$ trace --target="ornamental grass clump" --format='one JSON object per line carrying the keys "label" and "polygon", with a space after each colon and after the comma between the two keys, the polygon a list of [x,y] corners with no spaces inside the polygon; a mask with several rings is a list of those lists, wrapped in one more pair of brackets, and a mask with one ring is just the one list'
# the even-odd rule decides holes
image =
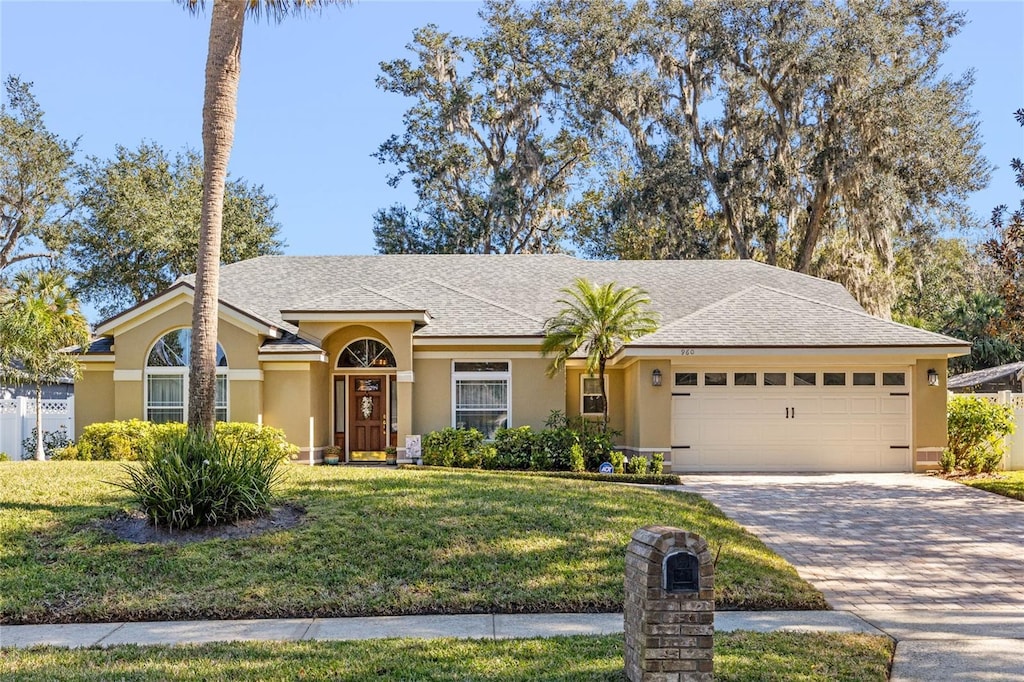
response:
{"label": "ornamental grass clump", "polygon": [[157,444],[152,455],[139,466],[124,465],[129,479],[114,484],[132,493],[133,499],[155,526],[178,530],[229,523],[262,515],[269,511],[274,499],[274,492],[283,475],[282,466],[284,458],[279,449],[257,444],[240,444],[189,433],[170,435]]}

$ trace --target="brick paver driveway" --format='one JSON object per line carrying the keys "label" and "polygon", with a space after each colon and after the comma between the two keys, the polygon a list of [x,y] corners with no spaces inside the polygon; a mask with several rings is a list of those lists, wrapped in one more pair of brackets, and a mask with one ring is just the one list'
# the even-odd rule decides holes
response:
{"label": "brick paver driveway", "polygon": [[833,608],[866,611],[905,609],[950,609],[1024,610],[1024,503],[932,477],[907,474],[828,474],[824,475],[697,475],[684,477],[684,489],[705,496],[793,564],[802,576],[821,590]]}

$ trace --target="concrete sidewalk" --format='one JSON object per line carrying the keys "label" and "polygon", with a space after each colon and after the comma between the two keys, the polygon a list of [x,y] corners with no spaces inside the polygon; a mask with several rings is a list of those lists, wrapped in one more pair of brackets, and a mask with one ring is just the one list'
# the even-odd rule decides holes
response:
{"label": "concrete sidewalk", "polygon": [[[563,635],[588,635],[617,634],[623,631],[622,613],[595,614],[487,614],[245,620],[152,622],[0,626],[0,646],[20,648],[43,645],[70,647],[109,646],[132,643],[141,645],[201,643],[219,641],[266,641],[355,640],[386,638],[424,638],[497,639],[547,637]],[[810,611],[734,612],[722,611],[715,614],[716,631],[749,630],[764,632],[779,630],[885,633],[852,613],[833,611]]]}
{"label": "concrete sidewalk", "polygon": [[[478,614],[345,618],[303,618],[295,619],[0,626],[0,646],[17,648],[45,645],[72,647],[201,643],[219,641],[274,641],[353,640],[385,638],[451,638],[491,639],[610,634],[623,632],[622,613],[598,614]],[[1024,613],[968,611],[900,610],[875,612],[815,611],[715,612],[715,631],[747,630],[761,632],[785,630],[888,635],[898,643],[891,678],[892,682],[931,682],[935,680],[1024,680]]]}

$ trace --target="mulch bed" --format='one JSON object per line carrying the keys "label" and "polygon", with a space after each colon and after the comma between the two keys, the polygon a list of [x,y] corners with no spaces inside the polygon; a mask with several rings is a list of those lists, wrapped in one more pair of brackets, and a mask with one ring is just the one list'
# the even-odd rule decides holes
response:
{"label": "mulch bed", "polygon": [[188,530],[170,530],[153,526],[145,515],[139,511],[120,513],[114,517],[97,523],[98,527],[114,535],[122,540],[138,544],[156,543],[161,544],[185,544],[222,539],[246,539],[266,533],[294,528],[301,524],[306,510],[294,505],[286,504],[274,508],[266,515],[229,524],[206,526]]}

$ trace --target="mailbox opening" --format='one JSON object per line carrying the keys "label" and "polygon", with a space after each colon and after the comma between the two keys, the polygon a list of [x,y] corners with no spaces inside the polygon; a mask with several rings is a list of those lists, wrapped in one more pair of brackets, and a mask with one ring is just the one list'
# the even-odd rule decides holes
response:
{"label": "mailbox opening", "polygon": [[698,556],[690,551],[683,550],[669,554],[664,558],[663,567],[663,589],[671,593],[699,592],[699,563]]}

